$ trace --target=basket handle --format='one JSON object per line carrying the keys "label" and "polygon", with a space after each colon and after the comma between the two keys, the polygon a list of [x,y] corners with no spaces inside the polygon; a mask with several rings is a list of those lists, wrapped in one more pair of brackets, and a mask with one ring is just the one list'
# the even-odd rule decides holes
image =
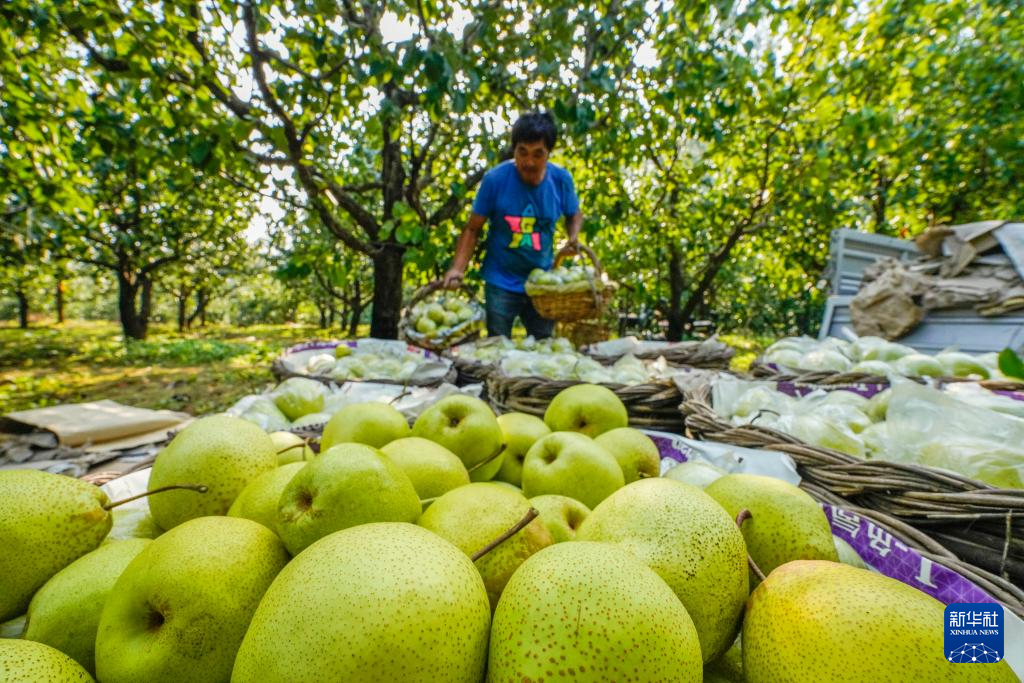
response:
{"label": "basket handle", "polygon": [[[434,280],[415,291],[405,308],[407,310],[411,310],[415,305],[440,289],[442,289],[442,280]],[[476,291],[467,283],[463,282],[459,287],[469,298],[472,302],[476,300]]]}
{"label": "basket handle", "polygon": [[[584,243],[581,242],[577,244],[578,252],[587,256],[593,264],[595,269],[595,280],[600,280],[602,274],[604,269],[600,261],[594,251]],[[563,253],[557,256],[554,262],[554,267],[558,267],[563,262],[571,256]]]}

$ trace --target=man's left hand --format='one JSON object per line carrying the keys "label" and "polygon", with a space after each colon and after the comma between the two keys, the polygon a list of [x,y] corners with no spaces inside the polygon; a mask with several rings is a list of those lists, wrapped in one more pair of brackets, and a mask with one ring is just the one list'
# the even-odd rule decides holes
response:
{"label": "man's left hand", "polygon": [[560,248],[556,256],[556,258],[572,256],[576,255],[580,253],[580,245],[578,240],[569,240],[564,246]]}

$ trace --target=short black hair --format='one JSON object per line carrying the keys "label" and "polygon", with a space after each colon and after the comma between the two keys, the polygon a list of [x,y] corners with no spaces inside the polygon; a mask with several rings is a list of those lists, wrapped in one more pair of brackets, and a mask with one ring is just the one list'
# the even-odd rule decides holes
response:
{"label": "short black hair", "polygon": [[511,140],[513,148],[520,143],[530,143],[542,141],[549,152],[554,148],[557,138],[557,129],[553,115],[549,112],[533,111],[520,116],[513,126],[511,133]]}

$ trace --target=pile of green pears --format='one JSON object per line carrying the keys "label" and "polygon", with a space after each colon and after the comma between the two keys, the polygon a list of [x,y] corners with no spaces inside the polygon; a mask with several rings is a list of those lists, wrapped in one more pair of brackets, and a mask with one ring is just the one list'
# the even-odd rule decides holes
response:
{"label": "pile of green pears", "polygon": [[942,657],[943,604],[907,585],[840,562],[824,512],[804,491],[781,481],[752,475],[728,474],[692,462],[661,475],[658,448],[645,434],[628,426],[627,410],[612,391],[597,385],[575,385],[556,396],[542,418],[516,412],[497,416],[484,401],[464,395],[448,396],[428,408],[412,423],[384,402],[349,405],[334,414],[324,429],[318,454],[293,433],[266,433],[250,422],[227,416],[202,417],[181,431],[156,459],[149,478],[150,532],[133,539],[108,539],[117,508],[100,489],[79,480],[28,470],[0,471],[0,623],[27,615],[21,638],[0,639],[0,681],[135,683],[415,682],[628,681],[1016,681],[1008,665],[952,665]]}

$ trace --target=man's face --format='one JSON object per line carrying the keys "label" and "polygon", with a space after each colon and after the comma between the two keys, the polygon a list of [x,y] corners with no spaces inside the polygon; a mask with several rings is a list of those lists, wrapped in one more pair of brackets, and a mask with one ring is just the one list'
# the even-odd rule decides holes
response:
{"label": "man's face", "polygon": [[529,185],[538,185],[543,181],[549,154],[543,141],[523,142],[517,143],[514,149],[514,162],[518,173],[522,181]]}

